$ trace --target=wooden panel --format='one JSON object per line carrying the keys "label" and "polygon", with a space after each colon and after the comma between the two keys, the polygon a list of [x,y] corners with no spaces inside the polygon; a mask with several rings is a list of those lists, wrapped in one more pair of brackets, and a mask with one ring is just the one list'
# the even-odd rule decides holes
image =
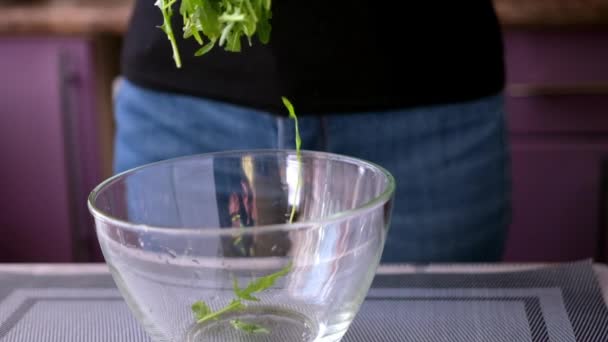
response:
{"label": "wooden panel", "polygon": [[608,1],[604,0],[543,0],[539,1],[523,0],[493,0],[496,9],[501,22],[505,27],[559,27],[588,26],[608,23]]}

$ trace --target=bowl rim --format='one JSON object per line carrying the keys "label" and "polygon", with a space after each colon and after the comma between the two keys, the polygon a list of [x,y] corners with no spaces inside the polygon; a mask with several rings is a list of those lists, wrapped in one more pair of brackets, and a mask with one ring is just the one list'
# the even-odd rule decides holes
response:
{"label": "bowl rim", "polygon": [[[210,236],[277,232],[282,231],[290,231],[322,226],[342,220],[349,217],[355,217],[375,209],[389,201],[394,195],[396,187],[396,182],[393,175],[385,168],[373,162],[363,159],[342,154],[322,151],[306,150],[300,150],[302,156],[307,155],[320,156],[329,159],[348,162],[368,167],[384,174],[387,180],[387,184],[384,191],[367,202],[354,208],[338,212],[320,219],[276,224],[253,226],[245,231],[237,227],[219,227],[197,226],[173,227],[135,223],[109,215],[95,206],[94,202],[99,194],[107,187],[124,178],[139,171],[161,165],[174,163],[185,160],[226,156],[234,156],[252,154],[258,155],[269,154],[279,154],[296,155],[296,150],[288,149],[237,149],[224,151],[194,154],[166,159],[141,165],[115,174],[102,181],[89,194],[87,200],[87,207],[95,220],[131,231],[141,231],[161,233],[169,235],[188,235],[193,234]],[[95,222],[96,229],[100,228]]]}

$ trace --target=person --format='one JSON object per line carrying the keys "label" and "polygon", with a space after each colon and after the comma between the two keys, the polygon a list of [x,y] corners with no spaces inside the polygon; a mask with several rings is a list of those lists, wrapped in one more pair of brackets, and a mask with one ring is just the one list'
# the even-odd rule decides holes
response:
{"label": "person", "polygon": [[[281,102],[281,95],[289,98],[298,112],[302,149],[325,151],[361,158],[381,165],[393,174],[397,182],[391,227],[381,262],[488,262],[501,260],[510,219],[510,188],[509,157],[503,91],[505,81],[501,29],[491,0],[383,3],[366,0],[297,1],[273,0],[270,43],[243,44],[242,52],[228,52],[217,46],[204,56],[194,57],[197,46],[193,40],[184,40],[177,33],[183,66],[177,69],[166,34],[158,26],[163,23],[161,13],[151,0],[137,0],[122,49],[121,76],[115,99],[116,130],[114,170],[119,172],[144,164],[174,157],[225,150],[268,148],[294,148],[294,124]],[[177,11],[173,21],[173,31],[179,33],[183,23]]]}

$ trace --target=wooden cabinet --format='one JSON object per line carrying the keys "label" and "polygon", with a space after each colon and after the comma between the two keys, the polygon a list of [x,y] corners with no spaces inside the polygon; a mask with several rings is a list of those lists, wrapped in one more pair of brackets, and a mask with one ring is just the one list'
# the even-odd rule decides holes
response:
{"label": "wooden cabinet", "polygon": [[92,46],[88,40],[73,38],[45,38],[28,37],[24,38],[0,38],[0,156],[1,160],[0,177],[0,261],[29,262],[61,262],[85,260],[88,252],[86,246],[92,231],[91,221],[86,208],[86,195],[100,178],[97,120],[93,81]]}
{"label": "wooden cabinet", "polygon": [[605,231],[602,203],[605,196],[603,187],[604,163],[608,155],[608,56],[608,30],[511,30],[505,32],[508,80],[507,105],[512,152],[513,198],[513,218],[505,261],[537,261],[541,262],[568,261],[586,258],[603,258],[601,241]]}
{"label": "wooden cabinet", "polygon": [[513,174],[514,183],[513,194],[514,201],[513,222],[507,257],[510,261],[566,261],[597,257],[601,231],[600,201],[601,197],[603,164],[608,158],[608,141],[586,141],[586,139],[537,137],[528,139],[517,138],[512,142]]}

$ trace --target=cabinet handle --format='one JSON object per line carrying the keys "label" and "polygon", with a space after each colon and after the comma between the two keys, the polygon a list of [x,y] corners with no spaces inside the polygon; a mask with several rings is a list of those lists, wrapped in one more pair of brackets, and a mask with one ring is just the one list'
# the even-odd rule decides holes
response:
{"label": "cabinet handle", "polygon": [[514,97],[526,97],[541,96],[545,97],[575,95],[608,95],[608,82],[596,82],[598,83],[576,84],[538,84],[516,83],[508,84],[506,89],[509,96]]}

